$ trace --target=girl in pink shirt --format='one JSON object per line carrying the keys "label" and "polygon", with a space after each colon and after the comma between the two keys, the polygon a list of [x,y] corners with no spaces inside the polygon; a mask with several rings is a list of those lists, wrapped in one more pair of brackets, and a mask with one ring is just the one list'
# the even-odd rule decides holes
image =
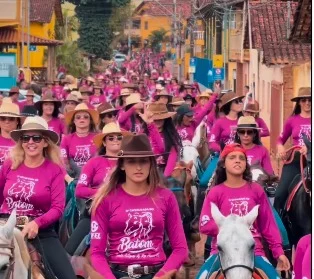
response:
{"label": "girl in pink shirt", "polygon": [[[97,193],[92,205],[91,240],[91,260],[93,268],[103,277],[107,279],[113,279],[125,277],[132,277],[149,279],[168,278],[178,270],[188,256],[188,251],[179,210],[174,194],[160,185],[156,161],[148,138],[145,134],[127,136],[123,138],[118,158],[117,167],[111,176],[109,182],[102,185]],[[167,259],[163,249],[164,232],[166,232],[169,238],[172,249],[171,254]]]}
{"label": "girl in pink shirt", "polygon": [[55,276],[59,278],[72,279],[76,278],[73,270],[65,251],[60,242],[54,228],[63,213],[65,204],[65,193],[64,176],[65,172],[60,155],[60,151],[57,145],[59,138],[58,134],[49,130],[47,122],[39,116],[26,118],[22,128],[11,132],[12,139],[16,142],[16,146],[12,149],[12,156],[4,163],[0,173],[0,190],[1,217],[5,218],[15,209],[18,216],[27,216],[29,220],[25,225],[22,231],[23,235],[28,238],[28,241],[38,249],[38,244],[40,243],[44,254]]}
{"label": "girl in pink shirt", "polygon": [[95,85],[93,88],[93,94],[90,98],[90,104],[95,108],[103,102],[107,100],[106,99],[103,93],[103,91],[101,87]]}
{"label": "girl in pink shirt", "polygon": [[85,203],[92,198],[96,194],[99,187],[106,179],[110,174],[111,170],[116,166],[117,160],[116,158],[105,157],[105,155],[110,156],[116,156],[121,148],[121,143],[123,136],[129,134],[126,132],[122,132],[116,123],[110,123],[104,127],[101,134],[96,135],[93,139],[94,143],[98,150],[98,156],[90,159],[82,169],[78,182],[76,186],[75,194],[77,201],[86,210],[81,210],[80,220],[65,246],[66,251],[72,256],[86,235],[88,235],[90,231],[90,214],[87,212]]}
{"label": "girl in pink shirt", "polygon": [[20,129],[21,125],[21,119],[19,107],[15,104],[11,103],[3,103],[0,107],[0,163],[0,168],[1,168],[5,160],[8,156],[11,150],[15,144],[14,140],[12,140],[10,133],[12,131],[18,129]]}
{"label": "girl in pink shirt", "polygon": [[259,205],[258,214],[257,218],[251,228],[251,232],[255,241],[254,254],[255,267],[263,270],[269,279],[275,279],[279,278],[277,271],[269,262],[265,260],[265,253],[263,248],[262,239],[266,241],[274,257],[277,261],[277,269],[286,271],[290,269],[290,264],[284,253],[281,242],[281,237],[269,202],[263,188],[258,184],[251,182],[251,177],[249,165],[247,162],[246,150],[237,144],[232,144],[225,147],[220,156],[220,160],[215,173],[216,177],[215,185],[209,192],[204,202],[200,218],[200,232],[212,237],[212,248],[211,255],[205,262],[196,278],[200,278],[201,274],[207,271],[209,276],[220,268],[219,253],[223,253],[223,248],[217,248],[217,236],[219,232],[216,224],[211,215],[211,203],[215,204],[221,213],[225,216],[232,214],[243,216],[252,210],[254,206]]}
{"label": "girl in pink shirt", "polygon": [[68,183],[72,180],[78,176],[81,169],[87,162],[91,158],[95,156],[97,149],[93,142],[93,138],[96,134],[96,126],[99,120],[99,115],[97,111],[90,109],[83,103],[76,106],[75,110],[68,112],[65,116],[65,120],[68,126],[68,130],[69,134],[62,139],[61,144],[61,153],[68,171],[69,175],[66,176],[66,180]]}

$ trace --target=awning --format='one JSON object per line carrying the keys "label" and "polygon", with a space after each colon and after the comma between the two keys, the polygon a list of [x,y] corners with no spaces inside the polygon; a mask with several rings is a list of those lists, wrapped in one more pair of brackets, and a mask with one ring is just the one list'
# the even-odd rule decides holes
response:
{"label": "awning", "polygon": [[[26,33],[22,33],[15,29],[11,28],[0,28],[0,45],[5,45],[16,44],[21,43],[22,39],[22,34],[24,37],[24,44],[26,44],[28,39],[27,37],[28,37]],[[63,44],[63,42],[58,40],[53,40],[40,37],[31,35],[29,36],[30,40],[30,44],[33,45],[50,46],[54,46]]]}

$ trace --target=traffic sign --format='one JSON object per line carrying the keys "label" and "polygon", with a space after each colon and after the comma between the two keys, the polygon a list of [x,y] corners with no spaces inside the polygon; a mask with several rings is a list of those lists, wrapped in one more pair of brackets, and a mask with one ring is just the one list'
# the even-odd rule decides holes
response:
{"label": "traffic sign", "polygon": [[214,81],[213,76],[213,69],[209,69],[207,76],[208,76],[208,83],[212,83]]}
{"label": "traffic sign", "polygon": [[29,47],[29,51],[34,52],[38,51],[37,50],[37,46],[35,45],[30,45]]}
{"label": "traffic sign", "polygon": [[196,71],[196,59],[194,58],[190,58],[190,62],[189,73],[195,73]]}
{"label": "traffic sign", "polygon": [[224,68],[213,68],[213,78],[214,82],[216,80],[224,80]]}
{"label": "traffic sign", "polygon": [[223,68],[223,55],[219,55],[221,54],[217,55],[213,55],[213,67],[216,68]]}

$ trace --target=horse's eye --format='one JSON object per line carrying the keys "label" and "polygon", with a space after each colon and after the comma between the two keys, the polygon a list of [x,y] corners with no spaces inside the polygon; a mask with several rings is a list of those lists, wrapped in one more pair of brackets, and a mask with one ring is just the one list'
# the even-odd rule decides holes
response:
{"label": "horse's eye", "polygon": [[0,270],[2,272],[6,271],[8,267],[8,265],[3,265]]}
{"label": "horse's eye", "polygon": [[250,246],[250,250],[254,250],[255,248],[255,243],[254,243]]}
{"label": "horse's eye", "polygon": [[221,246],[218,245],[217,247],[219,252],[222,252],[223,251],[221,247]]}

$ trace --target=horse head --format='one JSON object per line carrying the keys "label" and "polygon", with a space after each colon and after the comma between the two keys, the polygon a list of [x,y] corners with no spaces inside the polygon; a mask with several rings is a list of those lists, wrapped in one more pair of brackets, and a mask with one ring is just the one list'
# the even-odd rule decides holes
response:
{"label": "horse head", "polygon": [[226,279],[236,278],[243,279],[251,279],[254,266],[254,254],[255,242],[250,229],[258,215],[258,206],[256,206],[247,214],[241,217],[237,215],[232,214],[226,217],[221,213],[215,204],[211,203],[211,213],[214,220],[218,227],[219,231],[217,238],[217,244],[221,265],[221,269]]}

